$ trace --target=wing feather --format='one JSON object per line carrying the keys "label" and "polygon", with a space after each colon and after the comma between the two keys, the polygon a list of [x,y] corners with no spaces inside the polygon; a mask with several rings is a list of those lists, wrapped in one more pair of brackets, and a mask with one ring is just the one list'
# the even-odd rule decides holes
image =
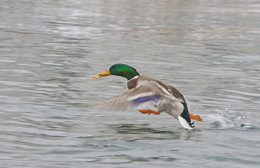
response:
{"label": "wing feather", "polygon": [[[154,81],[149,81],[149,85],[142,85],[135,88],[129,90],[120,95],[116,96],[112,98],[108,101],[103,104],[102,105],[103,108],[108,109],[127,111],[128,111],[136,109],[147,109],[158,110],[157,107],[162,105],[166,103],[168,104],[173,103],[178,101],[178,100],[169,95],[165,94],[162,94],[162,92],[161,87],[158,87],[158,83]],[[161,112],[165,110],[161,108]]]}

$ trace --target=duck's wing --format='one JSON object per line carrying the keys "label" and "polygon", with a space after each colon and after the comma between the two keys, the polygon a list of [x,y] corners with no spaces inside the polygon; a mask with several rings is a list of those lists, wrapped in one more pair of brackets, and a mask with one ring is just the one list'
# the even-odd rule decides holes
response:
{"label": "duck's wing", "polygon": [[[146,85],[142,85],[132,89],[122,94],[112,98],[107,102],[103,104],[103,108],[109,109],[122,110],[127,111],[137,109],[137,110],[142,109],[146,109],[157,110],[158,112],[158,107],[167,104],[174,104],[174,103],[179,101],[170,95],[164,94],[161,87],[160,86],[159,88],[157,83],[153,81],[149,81]],[[161,112],[166,110],[164,108],[160,108]],[[168,107],[164,106],[164,107],[169,108],[171,107]]]}

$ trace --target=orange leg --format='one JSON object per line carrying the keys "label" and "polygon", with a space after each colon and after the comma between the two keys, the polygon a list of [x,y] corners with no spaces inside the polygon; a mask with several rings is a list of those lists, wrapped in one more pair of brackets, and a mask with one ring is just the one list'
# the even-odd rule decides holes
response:
{"label": "orange leg", "polygon": [[190,114],[190,118],[197,121],[202,121],[202,118],[197,114],[188,113]]}
{"label": "orange leg", "polygon": [[159,112],[157,112],[152,110],[137,110],[144,114],[148,113],[148,115],[152,114],[150,113],[158,115],[161,113]]}

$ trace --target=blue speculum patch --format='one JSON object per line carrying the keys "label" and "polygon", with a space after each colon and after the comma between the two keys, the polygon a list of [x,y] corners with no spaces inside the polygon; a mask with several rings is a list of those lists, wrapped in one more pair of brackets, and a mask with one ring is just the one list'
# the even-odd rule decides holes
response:
{"label": "blue speculum patch", "polygon": [[159,96],[157,95],[151,95],[149,96],[145,96],[137,98],[133,100],[132,101],[137,104],[142,103],[153,100],[155,101],[159,100]]}

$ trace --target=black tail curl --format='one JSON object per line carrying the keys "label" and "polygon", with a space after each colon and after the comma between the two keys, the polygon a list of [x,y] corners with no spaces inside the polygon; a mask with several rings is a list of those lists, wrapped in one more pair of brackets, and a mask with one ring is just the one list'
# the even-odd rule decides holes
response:
{"label": "black tail curl", "polygon": [[186,102],[182,102],[182,103],[184,107],[184,109],[180,116],[184,118],[188,123],[190,126],[190,127],[194,128],[195,127],[194,122],[191,122],[191,121],[188,109]]}

